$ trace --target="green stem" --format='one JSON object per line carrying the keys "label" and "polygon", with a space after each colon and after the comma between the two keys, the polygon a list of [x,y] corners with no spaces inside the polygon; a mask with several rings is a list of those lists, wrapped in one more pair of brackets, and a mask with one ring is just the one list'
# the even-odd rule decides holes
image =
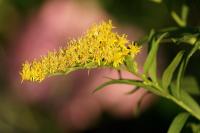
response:
{"label": "green stem", "polygon": [[[151,84],[154,89],[160,93],[156,93],[156,95],[158,95],[167,99],[171,100],[178,105],[184,109],[192,115],[199,120],[200,120],[200,115],[199,115],[192,110],[189,106],[179,99],[178,99],[175,97],[169,94],[168,92],[164,91],[164,89],[160,86],[157,84],[156,84],[149,80],[148,79],[145,75],[142,75],[138,73],[137,74],[133,74],[140,78],[145,82],[148,84]],[[154,91],[150,91],[153,92],[154,94]],[[150,90],[147,88],[146,88],[146,89]]]}
{"label": "green stem", "polygon": [[189,107],[187,106],[189,105],[187,105],[183,102],[170,95],[166,96],[165,98],[169,99],[173,101],[178,105],[187,111],[192,115],[199,120],[200,120],[200,116],[196,113]]}
{"label": "green stem", "polygon": [[[187,111],[192,115],[199,120],[200,120],[200,115],[199,115],[192,110],[189,106],[182,101],[173,96],[168,93],[164,91],[161,91],[161,95],[160,96],[168,99],[171,100],[178,105]],[[160,88],[160,86],[154,86],[155,89],[163,90],[164,89]]]}

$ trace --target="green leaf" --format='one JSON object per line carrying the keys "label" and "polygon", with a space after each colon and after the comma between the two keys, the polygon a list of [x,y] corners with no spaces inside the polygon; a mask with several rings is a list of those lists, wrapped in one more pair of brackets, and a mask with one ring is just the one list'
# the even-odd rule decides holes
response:
{"label": "green leaf", "polygon": [[181,15],[182,19],[185,23],[186,24],[187,23],[187,19],[189,11],[189,7],[188,6],[184,4],[182,7],[182,10]]}
{"label": "green leaf", "polygon": [[[172,96],[173,98],[171,99],[181,107],[187,111],[192,115],[199,120],[200,120],[200,108],[198,104],[193,98],[193,97],[190,96],[188,92],[187,92],[183,89],[181,89],[180,92],[180,97],[177,98]],[[173,84],[170,85],[170,86],[172,90],[172,94],[174,94],[173,90],[176,88],[173,88]]]}
{"label": "green leaf", "polygon": [[132,56],[127,56],[125,59],[126,66],[129,72],[134,73],[136,73],[138,68],[137,68],[136,64],[135,64]]}
{"label": "green leaf", "polygon": [[184,43],[182,44],[188,43],[186,44],[194,45],[197,39],[198,34],[195,34],[191,33],[193,34],[183,33],[184,34],[180,36],[182,37],[178,37],[172,38],[172,39],[174,43],[179,44]]}
{"label": "green leaf", "polygon": [[190,111],[189,109],[188,112],[194,112],[195,116],[199,119],[200,119],[200,108],[198,104],[186,91],[182,90],[181,91],[181,95],[180,100],[189,107]]}
{"label": "green leaf", "polygon": [[191,57],[200,47],[200,39],[198,38],[199,39],[195,42],[194,46],[190,52],[187,57],[187,63]]}
{"label": "green leaf", "polygon": [[160,91],[154,88],[149,84],[142,83],[144,82],[139,80],[123,79],[114,79],[109,81],[108,81],[102,84],[96,88],[93,92],[94,94],[97,90],[98,91],[109,85],[118,84],[123,84],[136,86],[138,87],[147,89],[149,91],[154,93],[155,94],[160,95],[158,96],[163,96],[161,92],[160,94]]}
{"label": "green leaf", "polygon": [[146,41],[150,42],[155,34],[155,30],[153,29],[152,28],[148,36],[148,40]]}
{"label": "green leaf", "polygon": [[177,115],[172,122],[169,128],[167,133],[180,133],[186,122],[189,117],[189,114],[187,113],[181,113]]}
{"label": "green leaf", "polygon": [[184,4],[183,6],[182,4],[181,17],[179,17],[175,11],[172,11],[171,14],[172,17],[179,26],[184,27],[187,25],[187,19],[189,10],[188,6]]}
{"label": "green leaf", "polygon": [[184,69],[185,65],[185,61],[184,59],[181,63],[178,71],[176,84],[174,92],[175,92],[174,95],[175,96],[179,98],[180,94],[180,87],[182,78],[184,71],[185,67]]}
{"label": "green leaf", "polygon": [[96,88],[93,92],[99,91],[100,90],[109,85],[116,84],[122,84],[133,85],[141,87],[142,87],[146,86],[141,82],[143,81],[137,80],[123,79],[115,79],[108,81],[102,84]]}
{"label": "green leaf", "polygon": [[149,69],[153,63],[153,62],[156,57],[158,48],[160,41],[168,34],[166,33],[162,33],[164,34],[160,35],[158,39],[156,41],[155,38],[153,38],[151,44],[152,42],[152,45],[149,53],[144,65],[144,74],[146,75],[147,74]]}
{"label": "green leaf", "polygon": [[182,84],[182,88],[188,92],[189,94],[196,95],[200,95],[200,89],[197,81],[195,77],[191,76],[186,76],[188,77],[184,77]]}
{"label": "green leaf", "polygon": [[185,22],[182,20],[183,19],[179,17],[175,11],[173,11],[172,10],[171,15],[174,20],[179,26],[184,27],[186,26]]}
{"label": "green leaf", "polygon": [[181,64],[178,72],[176,86],[176,91],[177,89],[176,93],[177,97],[179,97],[180,91],[181,86],[180,88],[181,81],[184,75],[185,70],[189,61],[193,54],[197,51],[200,46],[200,41],[198,40],[197,40],[194,45],[193,47],[185,59]]}
{"label": "green leaf", "polygon": [[153,39],[152,42],[152,46],[150,50],[150,52],[149,52],[144,65],[144,70],[145,76],[147,74],[149,69],[152,64],[153,61],[156,56],[158,48],[158,43],[155,42],[155,39]]}
{"label": "green leaf", "polygon": [[156,72],[157,68],[157,61],[156,57],[153,61],[153,62],[150,68],[149,69],[149,74],[153,82],[157,83],[157,70]]}
{"label": "green leaf", "polygon": [[[154,58],[153,62],[149,69],[149,75],[154,82],[156,83],[157,81],[157,71],[156,73],[157,67],[157,60],[158,59]],[[155,34],[155,30],[152,29],[149,35],[148,42],[150,42],[152,47],[153,44],[151,44],[155,41],[152,39]]]}
{"label": "green leaf", "polygon": [[171,83],[173,75],[175,71],[181,60],[183,55],[183,51],[180,51],[173,60],[170,64],[165,70],[162,77],[162,85],[165,90],[167,90],[170,83]]}
{"label": "green leaf", "polygon": [[198,123],[189,123],[188,126],[190,126],[192,130],[193,133],[200,133],[200,124]]}

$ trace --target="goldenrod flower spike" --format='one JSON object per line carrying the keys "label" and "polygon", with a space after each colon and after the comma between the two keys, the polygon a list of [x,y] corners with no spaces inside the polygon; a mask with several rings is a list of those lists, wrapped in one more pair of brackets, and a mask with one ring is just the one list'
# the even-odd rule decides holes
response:
{"label": "goldenrod flower spike", "polygon": [[76,40],[72,40],[68,43],[66,48],[63,48],[57,51],[50,52],[45,56],[43,56],[39,59],[32,62],[25,62],[22,66],[21,76],[22,80],[38,81],[39,82],[43,80],[47,77],[60,73],[63,74],[68,73],[77,69],[89,69],[99,67],[109,67],[118,68],[124,64],[125,57],[129,55],[133,57],[140,52],[140,47],[132,43],[128,44],[129,42],[126,35],[120,35],[112,31],[113,28],[111,20],[107,22],[103,22],[98,25],[94,25],[87,31],[85,35]]}

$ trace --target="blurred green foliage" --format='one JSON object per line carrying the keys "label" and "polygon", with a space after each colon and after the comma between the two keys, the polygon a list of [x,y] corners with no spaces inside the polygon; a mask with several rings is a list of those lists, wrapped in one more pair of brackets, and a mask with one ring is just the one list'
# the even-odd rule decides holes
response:
{"label": "blurred green foliage", "polygon": [[[114,17],[117,21],[125,23],[134,24],[135,24],[141,27],[146,30],[150,29],[153,27],[160,27],[166,24],[167,23],[169,23],[169,17],[167,14],[166,6],[163,4],[158,5],[148,0],[99,0],[99,1],[104,8],[105,9],[107,10],[109,14]],[[156,22],[155,20],[156,17]]]}
{"label": "blurred green foliage", "polygon": [[181,4],[186,3],[190,8],[189,20],[189,24],[196,25],[198,25],[200,20],[199,17],[198,11],[200,7],[200,1],[198,0],[160,0],[164,2],[160,3],[161,2],[155,2],[152,0],[99,0],[99,2],[106,11],[118,21],[124,23],[135,24],[147,31],[150,29],[155,28],[162,28],[166,26],[168,26],[172,24],[175,25],[170,15],[170,11],[173,10],[180,14]]}
{"label": "blurred green foliage", "polygon": [[37,11],[42,4],[45,0],[0,0],[0,41],[1,45],[6,45],[5,42],[6,44],[9,40],[18,29],[24,21],[32,12]]}
{"label": "blurred green foliage", "polygon": [[4,95],[1,94],[0,97],[0,132],[3,133],[40,133],[44,132],[53,133],[58,133],[63,131],[57,126],[56,119],[52,117],[51,112],[52,111],[48,111],[44,108],[39,105],[31,105],[23,103],[4,93]]}
{"label": "blurred green foliage", "polygon": [[14,6],[19,12],[20,14],[24,15],[28,15],[30,12],[31,11],[37,10],[43,3],[44,2],[46,1],[44,0],[8,0],[10,4]]}

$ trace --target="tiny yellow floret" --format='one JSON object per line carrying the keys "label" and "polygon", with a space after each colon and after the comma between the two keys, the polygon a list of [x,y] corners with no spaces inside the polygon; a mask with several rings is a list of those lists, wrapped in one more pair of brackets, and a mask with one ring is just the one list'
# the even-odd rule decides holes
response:
{"label": "tiny yellow floret", "polygon": [[140,52],[140,47],[134,43],[130,43],[127,39],[127,35],[120,35],[112,31],[113,27],[112,22],[108,21],[109,22],[103,22],[98,25],[94,25],[87,31],[85,35],[76,40],[69,41],[66,47],[53,52],[49,52],[46,56],[42,56],[40,59],[29,62],[26,61],[22,66],[22,69],[20,73],[22,81],[27,80],[39,82],[43,80],[47,77],[60,73],[68,73],[75,70],[80,69],[88,69],[100,67],[109,67],[118,68],[124,64],[125,57],[129,55],[133,57]]}

